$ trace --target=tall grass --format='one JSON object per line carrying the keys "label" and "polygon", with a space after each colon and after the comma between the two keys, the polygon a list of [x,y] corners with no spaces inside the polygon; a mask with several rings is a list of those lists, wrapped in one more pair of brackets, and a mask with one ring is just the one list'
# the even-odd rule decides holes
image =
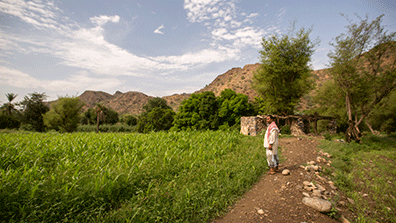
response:
{"label": "tall grass", "polygon": [[[358,222],[396,222],[396,189],[396,135],[380,136],[368,135],[362,138],[362,143],[360,144],[354,142],[350,143],[345,143],[323,140],[320,147],[333,155],[333,163],[335,175],[334,180],[339,188],[346,193],[347,196],[355,200],[355,205],[350,205],[351,210],[356,213]],[[369,196],[362,196],[366,194]]]}
{"label": "tall grass", "polygon": [[72,134],[44,133],[0,133],[0,221],[11,222],[166,222],[205,222],[223,212],[231,203],[254,183],[266,167],[261,137],[250,137],[231,132],[208,132],[160,132],[143,135],[139,134],[113,133],[98,134],[92,133],[76,133]]}

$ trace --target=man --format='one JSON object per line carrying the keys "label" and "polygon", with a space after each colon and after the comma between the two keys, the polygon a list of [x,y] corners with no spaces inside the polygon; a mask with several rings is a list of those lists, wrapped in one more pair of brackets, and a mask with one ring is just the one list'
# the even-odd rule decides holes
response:
{"label": "man", "polygon": [[270,168],[270,170],[267,174],[275,174],[276,171],[278,171],[279,160],[278,155],[279,134],[279,129],[274,121],[274,117],[271,115],[267,115],[266,119],[268,126],[265,134],[264,141],[264,146],[266,150],[267,161]]}

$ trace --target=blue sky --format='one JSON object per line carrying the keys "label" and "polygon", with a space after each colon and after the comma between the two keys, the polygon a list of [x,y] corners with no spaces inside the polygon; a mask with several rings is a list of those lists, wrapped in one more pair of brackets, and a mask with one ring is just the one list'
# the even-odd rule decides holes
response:
{"label": "blue sky", "polygon": [[276,34],[286,34],[292,22],[296,20],[296,28],[312,28],[311,39],[319,38],[320,42],[312,59],[312,68],[316,70],[326,68],[328,59],[327,54],[332,48],[329,44],[335,37],[346,31],[345,27],[349,22],[340,12],[357,22],[356,14],[363,17],[367,14],[371,20],[384,13],[383,24],[390,33],[396,31],[396,0],[390,0],[197,0],[127,0],[65,1],[55,0],[51,1],[37,0],[26,1],[18,0],[0,0],[0,103],[6,103],[5,93],[18,93],[17,101],[21,101],[26,94],[34,92],[45,92],[49,100],[55,100],[59,96],[78,96],[86,90],[98,90],[113,94],[117,91],[125,92],[136,91],[152,96],[164,96],[179,93],[191,93],[202,88],[229,69],[259,62],[259,51],[261,47],[261,38]]}

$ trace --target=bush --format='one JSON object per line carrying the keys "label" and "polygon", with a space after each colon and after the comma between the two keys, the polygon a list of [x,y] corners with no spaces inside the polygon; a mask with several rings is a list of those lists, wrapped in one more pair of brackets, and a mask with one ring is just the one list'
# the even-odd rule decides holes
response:
{"label": "bush", "polygon": [[281,129],[281,133],[284,134],[289,134],[287,135],[291,134],[291,130],[289,125],[284,125]]}
{"label": "bush", "polygon": [[19,128],[20,124],[20,122],[16,117],[4,114],[0,114],[0,129],[7,129],[5,128],[11,129],[15,129]]}

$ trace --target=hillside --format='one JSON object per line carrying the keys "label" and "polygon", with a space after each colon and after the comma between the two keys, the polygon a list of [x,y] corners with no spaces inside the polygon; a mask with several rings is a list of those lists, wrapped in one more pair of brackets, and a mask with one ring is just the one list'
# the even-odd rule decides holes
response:
{"label": "hillside", "polygon": [[[85,102],[84,110],[95,107],[96,103],[102,103],[107,107],[111,108],[121,114],[130,114],[137,115],[141,113],[143,107],[152,97],[140,92],[129,92],[123,93],[118,91],[113,95],[100,91],[92,91],[88,90],[78,97]],[[199,93],[207,91],[212,91],[218,97],[223,90],[228,88],[233,90],[237,93],[242,93],[248,96],[249,100],[253,101],[258,94],[253,90],[251,86],[253,79],[254,72],[259,68],[260,64],[256,63],[257,64],[250,64],[246,65],[242,68],[233,68],[218,76],[209,84],[194,93]],[[182,94],[177,94],[161,97],[166,100],[171,107],[176,111],[183,100],[187,99],[191,94],[186,93]],[[327,80],[330,78],[328,74],[328,69],[313,71],[318,88]],[[305,101],[303,100],[300,107],[301,109],[305,109],[307,107]]]}

